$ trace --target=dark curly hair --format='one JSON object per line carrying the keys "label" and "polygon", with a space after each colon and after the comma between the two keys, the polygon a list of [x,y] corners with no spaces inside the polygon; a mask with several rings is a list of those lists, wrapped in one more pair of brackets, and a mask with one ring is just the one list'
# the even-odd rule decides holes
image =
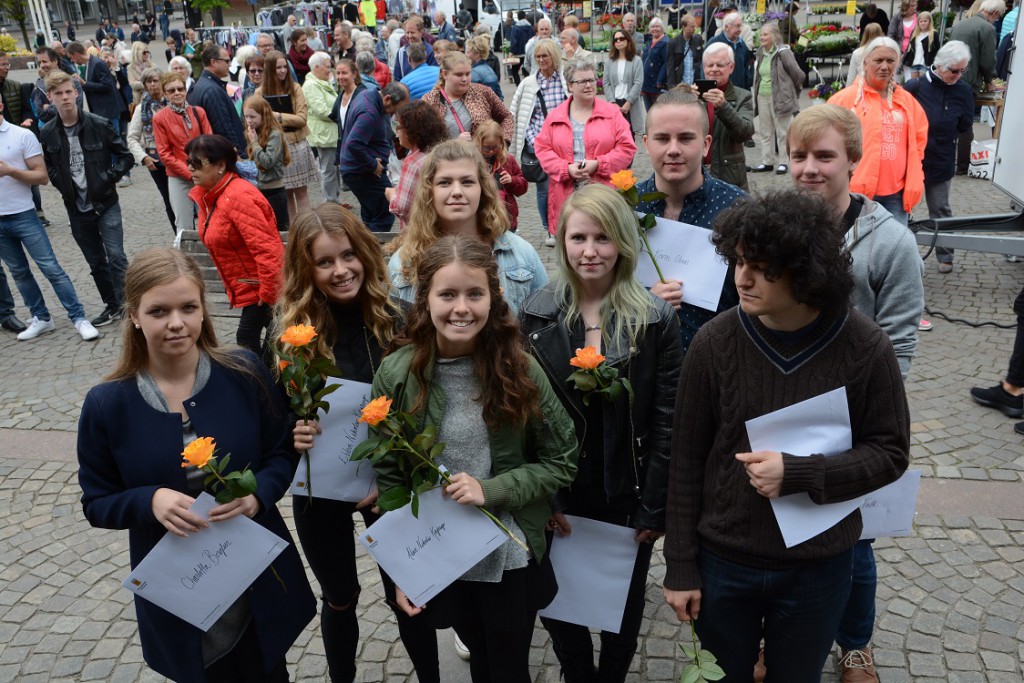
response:
{"label": "dark curly hair", "polygon": [[852,258],[845,247],[840,215],[834,207],[816,194],[793,190],[775,190],[762,196],[742,198],[716,217],[712,239],[718,253],[734,265],[737,260],[737,250],[741,250],[743,260],[766,263],[765,277],[772,282],[789,272],[793,296],[798,302],[820,310],[832,310],[847,306],[853,289]]}
{"label": "dark curly hair", "polygon": [[481,268],[486,274],[491,303],[487,322],[479,334],[473,355],[475,375],[479,383],[483,418],[488,427],[493,430],[505,425],[523,427],[531,415],[536,415],[540,389],[530,378],[529,361],[521,341],[518,324],[502,294],[497,267],[491,248],[479,241],[460,236],[446,236],[438,240],[424,252],[418,263],[416,279],[418,283],[415,301],[407,316],[407,325],[402,335],[392,341],[395,348],[412,344],[415,348],[410,370],[422,388],[411,412],[415,413],[426,407],[427,391],[426,369],[437,355],[436,340],[437,333],[428,310],[428,296],[435,273],[447,264],[460,263],[472,268]]}
{"label": "dark curly hair", "polygon": [[416,100],[399,110],[395,115],[398,122],[404,129],[408,140],[420,151],[426,153],[438,144],[448,139],[448,133],[443,120],[434,107],[421,100]]}

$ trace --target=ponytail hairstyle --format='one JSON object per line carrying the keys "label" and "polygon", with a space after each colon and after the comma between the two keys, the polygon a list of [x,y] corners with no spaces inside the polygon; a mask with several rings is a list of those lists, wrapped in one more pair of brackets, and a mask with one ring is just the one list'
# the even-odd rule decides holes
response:
{"label": "ponytail hairstyle", "polygon": [[410,370],[421,388],[411,412],[415,413],[425,409],[429,383],[426,376],[437,355],[437,332],[428,309],[428,299],[434,275],[443,267],[455,263],[482,270],[486,276],[491,304],[487,321],[478,335],[473,355],[475,375],[480,387],[480,394],[477,398],[482,404],[482,415],[489,430],[496,430],[505,426],[524,427],[529,417],[538,415],[539,389],[530,377],[530,361],[522,345],[518,324],[501,291],[497,265],[490,247],[476,240],[460,236],[448,236],[440,239],[424,252],[417,268],[418,285],[414,304],[408,314],[408,322],[403,335],[395,340],[395,347],[412,345],[414,349]]}

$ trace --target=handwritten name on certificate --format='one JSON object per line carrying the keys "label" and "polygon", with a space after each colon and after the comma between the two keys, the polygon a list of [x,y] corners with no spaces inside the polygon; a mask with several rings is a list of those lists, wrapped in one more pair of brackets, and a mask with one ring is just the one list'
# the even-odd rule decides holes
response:
{"label": "handwritten name on certificate", "polygon": [[913,522],[920,485],[921,470],[907,470],[898,480],[867,495],[860,507],[863,523],[862,539],[868,539],[884,537],[909,536],[913,530]]}
{"label": "handwritten name on certificate", "polygon": [[375,485],[375,474],[371,463],[367,460],[352,462],[349,459],[355,447],[368,438],[367,424],[358,422],[363,407],[371,400],[371,384],[343,380],[340,388],[324,398],[330,405],[329,413],[319,415],[322,433],[315,438],[313,447],[309,452],[309,477],[307,482],[306,457],[300,459],[290,490],[293,495],[307,495],[307,487],[311,487],[313,497],[352,502],[358,502],[367,497]]}
{"label": "handwritten name on certificate", "polygon": [[[717,311],[728,267],[726,261],[717,254],[711,240],[712,231],[705,228],[657,217],[656,225],[647,232],[647,239],[665,277],[683,281],[682,300],[692,305],[712,311]],[[637,279],[646,287],[651,287],[659,281],[658,274],[648,254],[644,251],[639,257],[636,273]]]}
{"label": "handwritten name on certificate", "polygon": [[[852,448],[852,432],[845,386],[746,422],[746,427],[752,451],[776,451],[804,457],[814,454],[829,456],[836,455]],[[795,546],[828,530],[857,509],[863,501],[863,496],[849,501],[818,505],[805,493],[798,493],[771,499],[772,508],[787,548]]]}
{"label": "handwritten name on certificate", "polygon": [[410,505],[387,513],[359,536],[359,540],[375,560],[405,593],[414,605],[422,606],[510,538],[474,506],[462,505],[443,497],[439,488],[420,495],[419,518],[413,517]]}
{"label": "handwritten name on certificate", "polygon": [[[245,516],[238,516],[228,520],[212,524],[207,528],[183,538],[167,532],[163,537],[123,582],[125,588],[206,632],[288,545],[286,541]],[[217,505],[213,497],[204,491],[189,509],[205,519],[210,509]]]}

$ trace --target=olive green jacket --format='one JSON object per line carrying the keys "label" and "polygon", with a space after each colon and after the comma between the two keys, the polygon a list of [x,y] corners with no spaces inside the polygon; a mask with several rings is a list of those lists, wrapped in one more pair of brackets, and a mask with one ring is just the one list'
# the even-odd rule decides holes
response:
{"label": "olive green jacket", "polygon": [[753,113],[753,98],[750,91],[735,86],[730,82],[724,92],[726,103],[716,110],[712,132],[711,155],[711,175],[748,191],[744,143],[752,138],[754,133]]}
{"label": "olive green jacket", "polygon": [[[492,478],[480,481],[487,507],[493,511],[503,509],[510,511],[525,535],[528,545],[538,562],[544,557],[546,546],[544,527],[551,515],[549,496],[574,482],[577,466],[578,446],[573,423],[549,384],[546,376],[535,359],[529,357],[530,377],[540,391],[537,401],[540,415],[531,417],[525,427],[504,426],[490,433]],[[373,398],[384,395],[393,401],[390,411],[410,412],[420,392],[420,385],[410,370],[414,347],[406,346],[386,357],[375,374],[372,389]],[[440,428],[445,408],[445,395],[439,387],[430,385],[425,411],[417,415],[418,423],[416,430],[405,429],[410,440],[429,424]],[[375,466],[381,495],[404,482],[398,467],[386,459]],[[428,381],[432,375],[432,364],[426,374]]]}

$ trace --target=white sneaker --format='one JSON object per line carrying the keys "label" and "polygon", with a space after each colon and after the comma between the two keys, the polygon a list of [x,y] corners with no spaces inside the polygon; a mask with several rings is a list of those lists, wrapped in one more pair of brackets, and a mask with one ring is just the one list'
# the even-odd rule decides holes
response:
{"label": "white sneaker", "polygon": [[33,339],[44,333],[54,331],[55,329],[55,323],[51,320],[43,321],[34,316],[29,322],[27,329],[17,335],[17,338],[24,341]]}
{"label": "white sneaker", "polygon": [[89,341],[94,340],[99,337],[99,333],[89,320],[83,318],[75,322],[75,326],[84,341]]}
{"label": "white sneaker", "polygon": [[549,235],[545,240],[544,245],[547,247],[554,247],[556,243],[555,238],[553,235]]}
{"label": "white sneaker", "polygon": [[461,640],[457,634],[454,634],[454,643],[455,651],[459,658],[467,662],[470,659],[471,653],[469,649]]}
{"label": "white sneaker", "polygon": [[132,179],[128,176],[124,176],[117,181],[117,187],[127,187],[132,185]]}

